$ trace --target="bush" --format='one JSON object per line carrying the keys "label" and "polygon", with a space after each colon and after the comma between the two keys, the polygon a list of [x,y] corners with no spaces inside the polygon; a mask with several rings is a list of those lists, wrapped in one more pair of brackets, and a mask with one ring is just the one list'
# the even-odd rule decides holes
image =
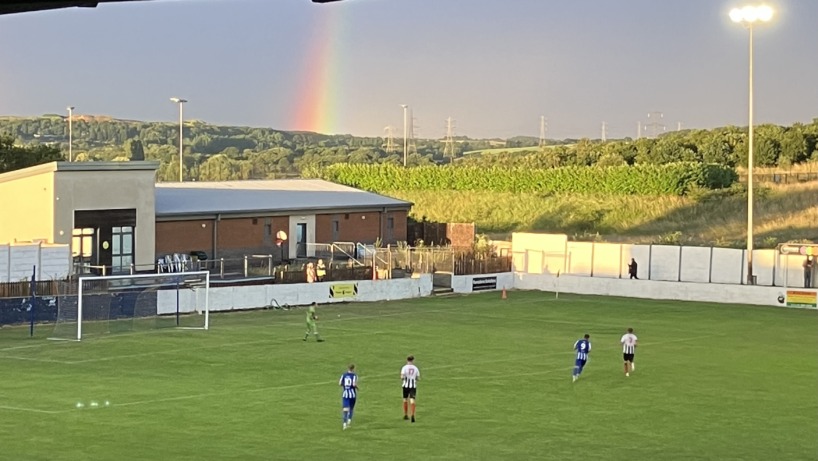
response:
{"label": "bush", "polygon": [[504,192],[564,193],[586,193],[660,195],[684,195],[695,188],[719,189],[731,186],[737,179],[737,174],[732,168],[719,165],[695,163],[673,163],[660,165],[647,164],[598,167],[526,168],[506,168],[498,167],[482,168],[470,166],[425,166],[408,168],[387,164],[333,164],[321,170],[318,175],[323,179],[371,191],[402,190],[428,191],[451,190]]}

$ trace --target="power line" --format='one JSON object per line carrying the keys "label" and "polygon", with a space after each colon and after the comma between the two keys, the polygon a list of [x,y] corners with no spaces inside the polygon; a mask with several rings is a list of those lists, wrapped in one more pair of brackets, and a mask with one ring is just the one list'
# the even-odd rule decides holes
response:
{"label": "power line", "polygon": [[386,138],[385,151],[388,153],[394,153],[396,149],[394,138],[394,128],[391,126],[385,126],[384,130],[386,134]]}
{"label": "power line", "polygon": [[455,154],[455,146],[453,137],[454,123],[453,119],[449,116],[447,119],[447,127],[446,138],[444,142],[444,151],[443,153],[444,157],[449,157],[454,160]]}
{"label": "power line", "polygon": [[645,125],[648,129],[648,136],[654,138],[658,137],[662,133],[666,131],[666,126],[662,122],[663,116],[663,112],[651,112],[647,114],[649,122]]}

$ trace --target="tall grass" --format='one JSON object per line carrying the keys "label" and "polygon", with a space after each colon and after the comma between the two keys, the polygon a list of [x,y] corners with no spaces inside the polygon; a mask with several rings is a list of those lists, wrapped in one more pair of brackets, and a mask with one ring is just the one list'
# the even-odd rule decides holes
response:
{"label": "tall grass", "polygon": [[[474,222],[479,232],[502,236],[514,231],[532,231],[566,233],[578,239],[596,239],[608,241],[628,241],[638,243],[673,243],[698,245],[743,246],[746,238],[747,216],[746,194],[738,186],[730,192],[705,193],[692,197],[666,196],[614,196],[570,194],[548,196],[532,193],[499,193],[464,191],[387,191],[387,195],[415,202],[412,213],[415,219],[423,218],[443,222]],[[754,239],[758,247],[772,247],[781,242],[792,240],[818,240],[818,182],[792,185],[758,188],[755,197]]]}

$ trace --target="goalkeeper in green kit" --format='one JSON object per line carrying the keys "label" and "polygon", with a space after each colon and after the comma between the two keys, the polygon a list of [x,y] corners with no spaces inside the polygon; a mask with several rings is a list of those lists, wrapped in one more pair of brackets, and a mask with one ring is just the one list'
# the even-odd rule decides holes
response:
{"label": "goalkeeper in green kit", "polygon": [[303,340],[307,341],[311,333],[314,334],[318,342],[322,342],[324,341],[320,336],[317,330],[316,321],[319,319],[315,312],[315,308],[317,303],[313,302],[309,307],[307,312],[306,321],[307,328],[305,336]]}

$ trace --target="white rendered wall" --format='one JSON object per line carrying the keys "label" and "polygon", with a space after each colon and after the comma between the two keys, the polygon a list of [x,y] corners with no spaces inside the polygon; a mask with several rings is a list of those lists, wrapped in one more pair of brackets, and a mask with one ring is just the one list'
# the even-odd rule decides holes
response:
{"label": "white rendered wall", "polygon": [[687,283],[660,281],[596,278],[569,275],[561,276],[557,282],[556,277],[544,274],[534,274],[516,273],[514,284],[515,289],[554,291],[558,282],[560,293],[569,293],[623,297],[723,303],[774,306],[783,306],[779,299],[785,291],[779,287],[736,285],[705,283]]}
{"label": "white rendered wall", "polygon": [[17,282],[23,280],[30,280],[34,267],[36,267],[36,276],[37,280],[63,279],[68,276],[71,267],[70,250],[69,245],[61,245],[34,243],[18,243],[12,244],[0,245],[0,282]]}
{"label": "white rendered wall", "polygon": [[[321,304],[341,302],[365,302],[407,299],[428,296],[432,293],[432,275],[424,274],[417,278],[411,278],[371,281],[329,282],[306,284],[284,284],[224,287],[212,286],[209,291],[209,305],[211,311],[223,311],[262,308],[270,305],[274,299],[280,306],[299,306],[308,305],[314,302]],[[176,290],[160,290],[157,299],[157,310],[159,314],[167,314],[176,312]],[[330,294],[330,286],[335,285],[351,285],[357,285],[357,296],[345,298],[333,298]],[[194,290],[185,289],[180,291],[179,298],[180,312],[192,312],[194,308]],[[199,301],[203,302],[200,294]]]}

